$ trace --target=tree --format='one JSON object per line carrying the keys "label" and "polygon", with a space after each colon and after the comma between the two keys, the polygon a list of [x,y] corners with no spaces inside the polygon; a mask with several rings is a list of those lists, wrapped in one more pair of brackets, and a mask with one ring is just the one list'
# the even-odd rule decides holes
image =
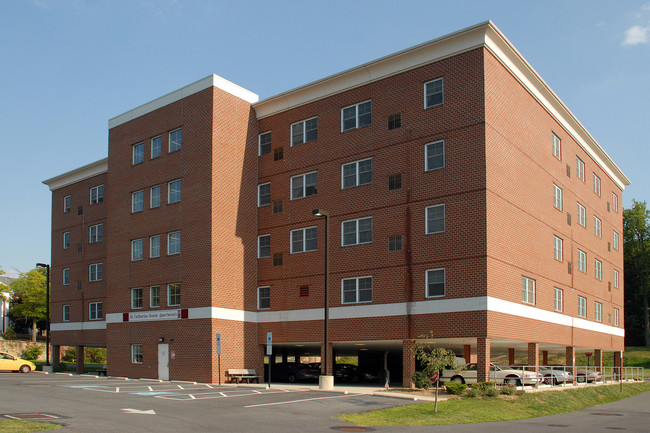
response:
{"label": "tree", "polygon": [[10,312],[14,320],[32,321],[32,341],[36,342],[37,328],[37,324],[39,320],[45,320],[46,316],[46,277],[42,270],[33,269],[26,273],[21,273],[18,279],[14,280],[10,286],[12,290],[12,296]]}
{"label": "tree", "polygon": [[427,344],[413,340],[413,355],[417,361],[419,361],[423,368],[423,372],[429,377],[433,377],[435,384],[435,398],[434,411],[437,412],[438,394],[440,375],[441,371],[449,367],[454,368],[458,368],[455,361],[456,357],[454,352],[450,350],[442,348],[436,348],[431,344]]}
{"label": "tree", "polygon": [[628,345],[644,344],[646,347],[650,347],[650,323],[648,297],[650,289],[650,212],[647,208],[646,202],[639,202],[634,199],[631,209],[625,209],[623,213],[623,224],[625,275],[625,303],[626,313],[625,317],[626,339]]}

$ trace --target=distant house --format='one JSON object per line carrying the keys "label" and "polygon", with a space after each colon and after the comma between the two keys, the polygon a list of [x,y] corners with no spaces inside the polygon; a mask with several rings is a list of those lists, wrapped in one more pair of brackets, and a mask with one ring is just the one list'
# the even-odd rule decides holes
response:
{"label": "distant house", "polygon": [[4,275],[0,277],[0,331],[4,334],[9,325],[9,319],[7,315],[9,310],[10,287],[10,283],[17,279],[15,278]]}

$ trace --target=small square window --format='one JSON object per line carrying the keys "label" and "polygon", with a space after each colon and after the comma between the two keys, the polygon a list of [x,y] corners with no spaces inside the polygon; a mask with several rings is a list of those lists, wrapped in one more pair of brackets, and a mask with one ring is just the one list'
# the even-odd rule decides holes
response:
{"label": "small square window", "polygon": [[312,196],[317,194],[317,171],[308,173],[292,177],[291,180],[291,200]]}
{"label": "small square window", "polygon": [[341,279],[342,293],[342,304],[355,303],[363,303],[372,302],[373,288],[372,279],[371,275],[366,277]]}
{"label": "small square window", "polygon": [[317,250],[317,227],[308,227],[310,228],[297,229],[291,231],[291,254],[313,251]]}
{"label": "small square window", "polygon": [[393,114],[389,115],[388,120],[388,130],[392,130],[396,129],[401,128],[401,113],[395,113],[397,114]]}
{"label": "small square window", "polygon": [[372,183],[372,158],[361,160],[341,165],[342,179],[342,189],[350,188]]}
{"label": "small square window", "polygon": [[359,245],[359,244],[372,243],[373,229],[373,221],[372,217],[366,217],[342,222],[342,246]]}
{"label": "small square window", "polygon": [[341,115],[342,123],[341,132],[364,127],[370,125],[372,120],[372,101],[368,101],[358,104],[346,107],[341,110]]}
{"label": "small square window", "polygon": [[292,124],[291,127],[291,146],[294,146],[311,141],[317,140],[318,130],[318,125],[317,118],[315,117],[310,119]]}
{"label": "small square window", "polygon": [[402,250],[403,236],[401,235],[394,235],[396,236],[391,236],[389,237],[388,246],[389,251],[397,251]]}
{"label": "small square window", "polygon": [[401,189],[402,187],[402,175],[400,174],[393,174],[395,175],[390,175],[388,179],[388,189],[391,190]]}

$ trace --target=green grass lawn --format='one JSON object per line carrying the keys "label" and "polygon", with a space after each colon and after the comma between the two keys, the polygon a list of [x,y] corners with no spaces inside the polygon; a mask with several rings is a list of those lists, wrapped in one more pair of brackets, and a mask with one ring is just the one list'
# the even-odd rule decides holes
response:
{"label": "green grass lawn", "polygon": [[574,411],[630,397],[650,390],[650,383],[625,383],[621,392],[618,384],[578,389],[520,394],[515,396],[488,397],[476,398],[465,397],[438,402],[438,412],[434,413],[434,402],[424,403],[392,408],[375,412],[340,415],[339,419],[358,425],[373,426],[417,426],[504,421],[536,417]]}
{"label": "green grass lawn", "polygon": [[0,421],[0,433],[28,433],[55,430],[63,427],[56,424],[36,422],[21,421],[15,420],[10,420],[6,421]]}

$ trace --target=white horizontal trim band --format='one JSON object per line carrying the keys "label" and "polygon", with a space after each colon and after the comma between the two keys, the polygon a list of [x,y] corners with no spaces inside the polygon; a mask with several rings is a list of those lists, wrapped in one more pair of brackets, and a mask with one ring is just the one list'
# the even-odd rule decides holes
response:
{"label": "white horizontal trim band", "polygon": [[90,330],[105,330],[107,326],[107,321],[89,321],[87,322],[73,322],[53,323],[49,326],[51,331],[67,331]]}

